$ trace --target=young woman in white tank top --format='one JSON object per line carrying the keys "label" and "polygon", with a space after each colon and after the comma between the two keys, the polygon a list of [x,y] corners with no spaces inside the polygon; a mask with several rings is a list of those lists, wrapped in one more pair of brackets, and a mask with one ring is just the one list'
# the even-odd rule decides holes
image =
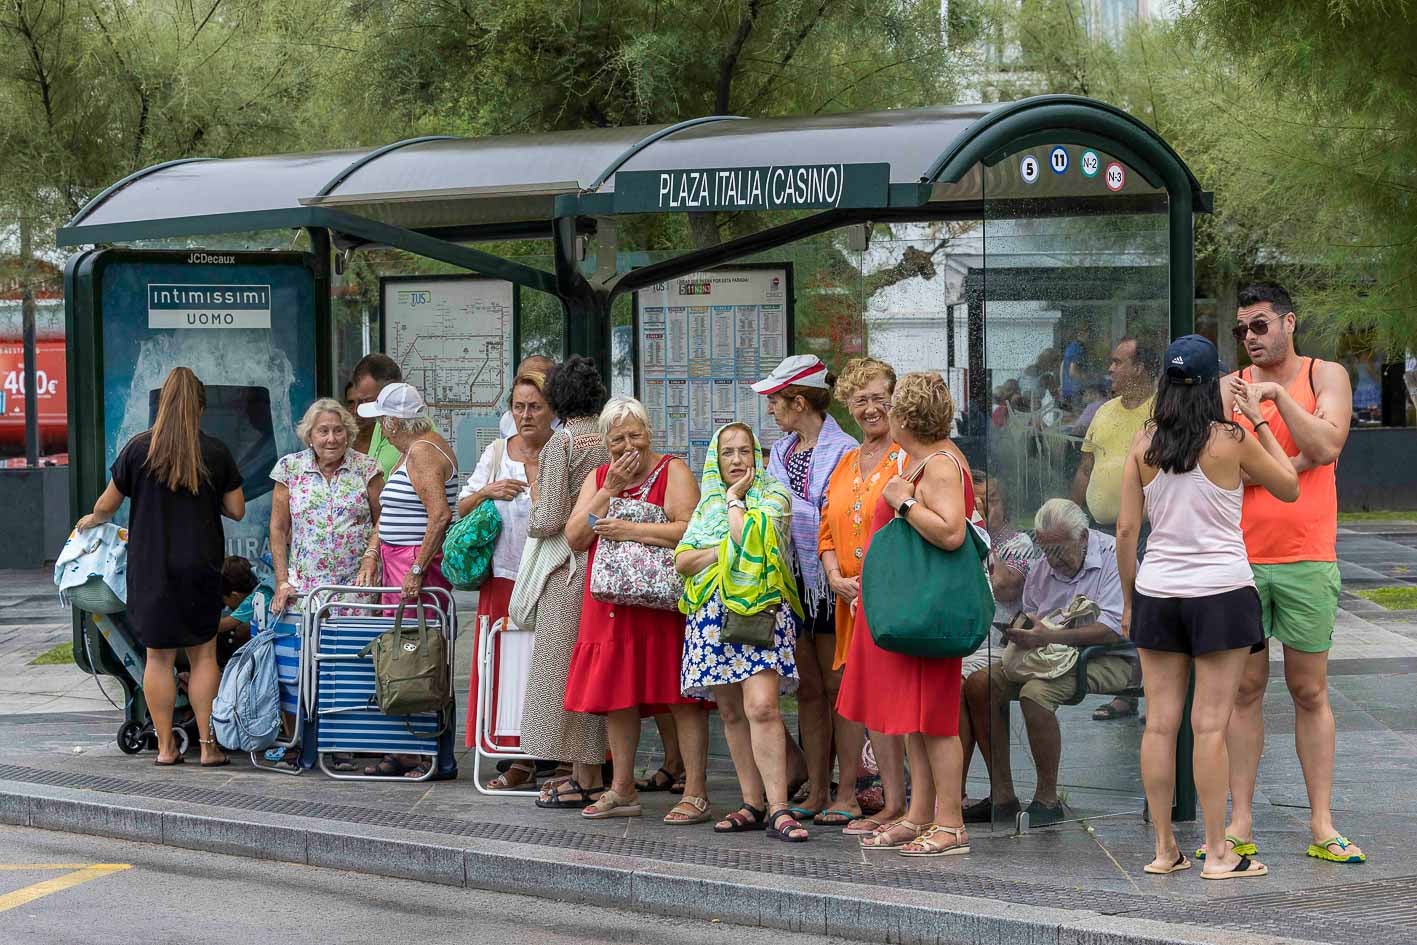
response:
{"label": "young woman in white tank top", "polygon": [[[1260,607],[1240,527],[1241,499],[1246,482],[1260,485],[1285,502],[1298,498],[1298,479],[1292,465],[1259,414],[1257,398],[1237,398],[1237,406],[1258,425],[1255,437],[1224,417],[1219,385],[1219,358],[1212,342],[1191,334],[1173,342],[1167,352],[1151,422],[1135,437],[1124,470],[1117,538],[1118,565],[1124,593],[1123,633],[1131,638],[1140,653],[1148,715],[1141,751],[1142,775],[1155,832],[1155,857],[1145,868],[1146,873],[1167,874],[1190,868],[1191,862],[1180,852],[1169,820],[1174,787],[1175,747],[1193,666],[1196,688],[1191,717],[1195,737],[1194,771],[1205,822],[1207,851],[1202,877],[1218,880],[1266,875],[1266,866],[1236,853],[1225,841],[1229,768],[1226,733],[1247,654],[1263,641]],[[1138,535],[1144,514],[1152,524],[1145,560],[1138,573],[1136,555]]]}

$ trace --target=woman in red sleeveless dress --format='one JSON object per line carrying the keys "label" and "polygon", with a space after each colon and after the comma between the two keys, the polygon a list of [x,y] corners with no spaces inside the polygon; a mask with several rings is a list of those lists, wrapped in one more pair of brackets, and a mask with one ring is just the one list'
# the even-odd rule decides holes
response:
{"label": "woman in red sleeveless dress", "polygon": [[[912,781],[911,806],[903,819],[884,825],[860,841],[866,849],[892,849],[911,857],[956,855],[970,852],[962,815],[962,750],[959,738],[961,663],[960,658],[922,658],[886,651],[875,644],[860,603],[838,701],[838,712],[874,732],[906,736]],[[889,481],[874,511],[871,535],[899,515],[933,545],[952,551],[964,541],[975,499],[965,457],[949,439],[955,409],[947,386],[937,373],[913,373],[901,379],[894,390],[889,418],[893,437],[908,455],[905,474]]]}
{"label": "woman in red sleeveless dress", "polygon": [[[700,496],[697,482],[683,460],[652,452],[652,432],[643,406],[632,398],[616,397],[607,404],[599,421],[611,461],[586,479],[565,533],[572,550],[588,549],[581,620],[567,679],[564,707],[569,712],[606,715],[614,777],[609,790],[581,813],[589,819],[641,815],[633,772],[642,718],[667,710],[673,714],[686,769],[685,796],[665,820],[669,824],[701,823],[709,818],[705,771],[707,760],[707,718],[704,703],[680,695],[680,673],[686,620],[680,611],[608,603],[592,597],[590,588],[600,539],[635,542],[672,551],[681,538]],[[623,521],[606,517],[612,498],[633,499],[661,507],[668,521],[661,524]]]}

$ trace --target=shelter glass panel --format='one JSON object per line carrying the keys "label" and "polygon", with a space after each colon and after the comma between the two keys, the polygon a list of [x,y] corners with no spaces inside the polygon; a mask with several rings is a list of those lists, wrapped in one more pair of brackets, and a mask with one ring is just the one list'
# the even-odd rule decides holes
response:
{"label": "shelter glass panel", "polygon": [[[969,786],[971,797],[992,797],[995,830],[1038,829],[1100,817],[1139,816],[1145,805],[1138,762],[1145,703],[1138,700],[1141,678],[1135,652],[1118,633],[1122,601],[1114,544],[1123,464],[1133,435],[1148,419],[1168,330],[1168,255],[1166,197],[1123,163],[1088,147],[1044,146],[1009,156],[986,171],[981,255],[964,279],[976,315],[969,409],[983,433],[996,572],[1011,568],[1023,576],[1021,592],[1008,602],[1001,593],[997,620],[1022,627],[1017,636],[1004,629],[993,664],[972,690],[983,695],[975,723],[985,743],[992,785]],[[1054,635],[1078,644],[1039,647]],[[1073,603],[1079,594],[1093,606]]]}

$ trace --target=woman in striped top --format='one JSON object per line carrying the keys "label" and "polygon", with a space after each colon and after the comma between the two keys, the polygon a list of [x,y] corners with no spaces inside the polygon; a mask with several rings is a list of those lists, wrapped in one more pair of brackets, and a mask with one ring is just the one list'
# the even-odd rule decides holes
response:
{"label": "woman in striped top", "polygon": [[423,587],[451,588],[441,570],[443,537],[454,516],[460,482],[450,445],[434,428],[421,394],[411,384],[395,383],[384,387],[375,402],[358,406],[361,417],[379,418],[384,437],[402,453],[399,461],[390,474],[381,494],[381,510],[376,537],[364,554],[366,558],[379,557],[385,587],[401,586],[401,594],[386,594],[385,603],[417,599]]}

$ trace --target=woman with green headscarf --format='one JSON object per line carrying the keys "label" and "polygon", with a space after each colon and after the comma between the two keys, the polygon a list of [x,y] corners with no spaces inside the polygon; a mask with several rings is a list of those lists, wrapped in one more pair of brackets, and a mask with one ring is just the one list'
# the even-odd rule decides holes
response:
{"label": "woman with green headscarf", "polygon": [[699,503],[675,554],[676,569],[685,576],[685,592],[679,607],[688,615],[680,686],[685,696],[713,699],[717,703],[742,793],[743,805],[714,826],[717,833],[767,829],[770,838],[791,842],[806,841],[809,834],[788,810],[786,736],[779,710],[779,696],[795,691],[798,677],[794,654],[796,625],[791,615],[803,613],[789,561],[791,498],[787,488],[765,473],[759,441],[747,425],[733,422],[720,429],[707,449]]}

